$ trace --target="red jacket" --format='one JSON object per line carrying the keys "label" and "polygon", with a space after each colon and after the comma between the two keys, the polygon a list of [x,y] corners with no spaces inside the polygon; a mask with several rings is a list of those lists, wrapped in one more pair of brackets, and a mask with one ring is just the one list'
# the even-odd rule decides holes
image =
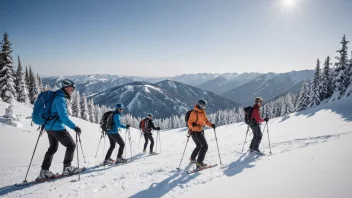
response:
{"label": "red jacket", "polygon": [[259,109],[260,107],[256,104],[252,107],[254,108],[252,112],[252,118],[253,118],[255,119],[257,123],[264,122],[265,120],[260,117],[260,113]]}

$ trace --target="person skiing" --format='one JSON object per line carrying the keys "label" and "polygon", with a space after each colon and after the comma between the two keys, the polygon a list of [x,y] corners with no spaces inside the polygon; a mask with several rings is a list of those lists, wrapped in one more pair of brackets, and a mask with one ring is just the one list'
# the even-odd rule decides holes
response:
{"label": "person skiing", "polygon": [[70,100],[72,94],[75,89],[75,83],[68,79],[66,79],[61,82],[61,89],[57,90],[54,98],[51,105],[50,110],[50,115],[52,119],[49,119],[44,126],[44,128],[48,135],[49,143],[49,147],[46,153],[42,164],[40,173],[36,180],[47,178],[51,178],[56,176],[49,169],[51,165],[54,154],[57,152],[59,142],[66,147],[66,151],[63,163],[63,175],[68,175],[76,173],[79,171],[78,167],[72,166],[71,163],[72,162],[76,145],[69,132],[66,130],[65,125],[72,129],[80,135],[82,130],[75,124],[72,121],[68,116],[66,104],[66,99]]}
{"label": "person skiing", "polygon": [[[208,119],[206,115],[205,109],[208,103],[204,100],[199,100],[197,104],[194,107],[194,109],[190,114],[187,124],[192,138],[196,146],[191,155],[190,160],[191,162],[196,163],[196,167],[199,168],[206,166],[207,165],[203,162],[207,151],[208,149],[208,145],[204,135],[204,128],[206,125],[215,129],[216,128],[215,124],[212,124]],[[198,157],[196,161],[196,159],[197,155]]]}
{"label": "person skiing", "polygon": [[264,122],[268,122],[269,120],[268,116],[264,119],[261,118],[259,109],[262,105],[263,100],[259,97],[257,97],[254,102],[253,109],[251,117],[252,121],[249,124],[249,126],[252,130],[253,134],[253,138],[250,145],[249,150],[251,152],[259,154],[264,154],[259,150],[259,146],[262,138],[262,133],[260,127],[260,123],[266,121]]}
{"label": "person skiing", "polygon": [[[105,159],[103,163],[104,164],[123,163],[128,161],[122,157],[123,151],[124,151],[125,143],[119,133],[119,128],[125,129],[129,129],[130,125],[129,124],[125,125],[122,125],[121,122],[122,113],[124,109],[124,108],[123,104],[118,103],[120,104],[117,104],[115,108],[116,108],[115,112],[113,114],[113,121],[111,129],[106,132],[110,142],[110,147],[107,152]],[[116,161],[110,158],[112,153],[115,148],[116,143],[119,144],[119,148]]]}
{"label": "person skiing", "polygon": [[148,113],[146,118],[145,118],[142,120],[141,120],[139,128],[142,130],[144,135],[145,141],[143,152],[144,153],[146,153],[146,149],[148,145],[148,141],[149,139],[151,143],[150,146],[149,154],[152,155],[158,154],[154,152],[153,153],[154,140],[152,134],[152,129],[160,131],[160,127],[155,127],[153,121],[153,115],[150,113]]}

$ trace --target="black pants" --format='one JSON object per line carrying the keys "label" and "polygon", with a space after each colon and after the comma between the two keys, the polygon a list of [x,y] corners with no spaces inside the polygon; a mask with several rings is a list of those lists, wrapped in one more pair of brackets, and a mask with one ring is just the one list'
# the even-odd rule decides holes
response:
{"label": "black pants", "polygon": [[58,146],[58,142],[59,142],[64,146],[66,147],[66,151],[63,163],[64,167],[69,166],[71,166],[71,164],[76,146],[76,145],[70,134],[66,130],[58,131],[47,130],[48,137],[50,146],[48,150],[45,155],[42,165],[42,170],[49,170],[49,169],[51,165],[54,154],[57,152]]}
{"label": "black pants", "polygon": [[107,134],[110,142],[110,148],[109,148],[107,153],[105,159],[109,159],[110,158],[112,153],[115,148],[116,143],[120,144],[119,145],[119,148],[117,156],[117,158],[121,158],[122,156],[125,145],[125,144],[121,136],[117,133],[118,134]]}
{"label": "black pants", "polygon": [[248,126],[252,129],[253,133],[253,138],[250,145],[250,149],[258,150],[262,139],[262,134],[259,124],[255,123],[251,124]]}
{"label": "black pants", "polygon": [[150,145],[150,152],[154,151],[153,150],[154,142],[153,136],[152,138],[152,133],[150,132],[143,132],[144,134],[145,142],[144,146],[144,150],[146,150],[148,144],[148,140],[150,140],[151,144]]}
{"label": "black pants", "polygon": [[197,162],[201,163],[202,162],[204,161],[205,156],[208,149],[208,145],[204,135],[204,131],[202,132],[191,132],[191,134],[192,138],[196,145],[196,147],[194,150],[191,155],[191,159],[193,160],[198,156]]}

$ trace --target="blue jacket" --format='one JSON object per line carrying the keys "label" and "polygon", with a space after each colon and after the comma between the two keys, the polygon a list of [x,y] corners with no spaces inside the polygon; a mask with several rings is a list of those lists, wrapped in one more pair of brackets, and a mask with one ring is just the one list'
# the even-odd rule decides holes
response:
{"label": "blue jacket", "polygon": [[118,111],[116,111],[114,112],[113,121],[112,128],[108,131],[105,133],[110,134],[116,134],[118,133],[118,129],[121,128],[126,129],[126,126],[121,124],[121,117],[122,117]]}
{"label": "blue jacket", "polygon": [[72,129],[76,128],[76,126],[71,120],[68,116],[66,104],[65,94],[63,90],[62,91],[61,89],[56,91],[57,95],[53,100],[51,107],[51,116],[53,116],[57,115],[59,116],[55,119],[50,120],[46,123],[45,128],[47,130],[60,131],[65,129],[65,125]]}

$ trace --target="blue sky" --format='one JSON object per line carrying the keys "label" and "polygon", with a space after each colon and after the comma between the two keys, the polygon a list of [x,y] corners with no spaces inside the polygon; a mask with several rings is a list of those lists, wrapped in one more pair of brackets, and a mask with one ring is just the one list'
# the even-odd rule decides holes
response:
{"label": "blue sky", "polygon": [[185,73],[268,72],[285,72],[293,70],[313,69],[317,58],[324,59],[328,56],[335,57],[342,35],[346,34],[347,40],[352,40],[352,0],[294,0],[290,7],[281,0],[125,0],[104,0],[98,1],[86,0],[62,1],[22,0],[0,0],[0,33],[8,32],[12,43],[14,60],[19,54],[23,64],[32,66],[34,70],[42,75],[66,75],[104,73],[123,75],[148,76],[172,76]]}

